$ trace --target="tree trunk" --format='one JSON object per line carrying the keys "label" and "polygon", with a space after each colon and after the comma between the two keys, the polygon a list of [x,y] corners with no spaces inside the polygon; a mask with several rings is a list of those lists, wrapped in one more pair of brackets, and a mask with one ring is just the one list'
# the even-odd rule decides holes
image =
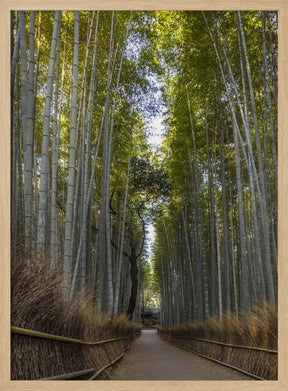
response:
{"label": "tree trunk", "polygon": [[136,246],[131,241],[130,244],[131,252],[129,258],[130,266],[130,270],[131,284],[132,282],[130,297],[128,306],[127,313],[126,313],[129,319],[132,320],[133,314],[135,309],[137,297],[138,279],[138,268],[137,263]]}
{"label": "tree trunk", "polygon": [[51,190],[51,238],[50,251],[51,261],[50,266],[53,270],[57,263],[58,248],[57,243],[57,191],[58,169],[59,145],[60,128],[60,124],[58,120],[58,106],[59,84],[60,55],[60,38],[61,36],[59,27],[57,54],[56,77],[55,86],[54,107],[53,130],[52,160],[52,167]]}
{"label": "tree trunk", "polygon": [[71,285],[72,261],[72,233],[73,213],[74,183],[76,159],[76,133],[77,111],[78,80],[78,71],[79,49],[79,11],[75,11],[74,30],[74,47],[73,70],[73,87],[71,107],[70,137],[69,165],[68,184],[66,207],[65,222],[64,256],[63,275],[64,273],[64,295],[69,292]]}
{"label": "tree trunk", "polygon": [[99,271],[99,277],[100,307],[103,312],[112,312],[113,308],[113,295],[112,272],[111,246],[110,231],[109,189],[110,181],[109,173],[110,175],[109,147],[110,138],[109,135],[109,117],[110,95],[110,90],[112,78],[112,52],[114,11],[112,12],[110,42],[107,79],[106,92],[106,99],[104,113],[104,128],[103,151],[102,165],[101,184],[100,207],[100,217],[98,237],[98,249]]}
{"label": "tree trunk", "polygon": [[40,182],[39,205],[38,217],[37,234],[37,249],[40,258],[45,253],[46,249],[46,245],[45,241],[46,237],[47,221],[46,222],[48,203],[48,188],[49,154],[50,121],[53,84],[53,79],[55,63],[57,38],[58,34],[61,17],[61,11],[56,11],[54,20],[50,55],[47,88],[47,93],[45,101],[45,110],[44,117],[42,141],[41,164]]}
{"label": "tree trunk", "polygon": [[209,313],[210,317],[216,316],[216,309],[217,287],[217,270],[216,257],[217,259],[215,244],[216,235],[215,234],[215,215],[213,183],[214,182],[214,178],[211,161],[210,152],[210,148],[207,119],[205,113],[205,120],[206,140],[207,150],[208,172],[208,177],[209,197],[210,203],[209,207],[210,213],[210,258],[209,293]]}
{"label": "tree trunk", "polygon": [[[129,151],[127,169],[126,178],[126,182],[124,200],[123,212],[122,221],[122,225],[120,233],[119,257],[118,261],[115,287],[114,304],[114,308],[113,312],[114,316],[118,313],[119,300],[120,288],[120,281],[122,274],[123,255],[124,239],[125,225],[128,194],[129,182],[130,169],[131,151],[132,147],[133,127],[133,118],[132,120],[132,126],[131,131]],[[133,117],[133,112],[132,114],[132,119]]]}
{"label": "tree trunk", "polygon": [[229,245],[228,228],[227,208],[226,191],[225,165],[224,156],[224,141],[223,126],[221,123],[221,117],[219,126],[220,128],[220,154],[221,170],[222,204],[222,220],[223,242],[223,249],[224,271],[223,297],[224,305],[224,309],[225,313],[231,313],[231,303],[230,280],[230,270],[231,266]]}

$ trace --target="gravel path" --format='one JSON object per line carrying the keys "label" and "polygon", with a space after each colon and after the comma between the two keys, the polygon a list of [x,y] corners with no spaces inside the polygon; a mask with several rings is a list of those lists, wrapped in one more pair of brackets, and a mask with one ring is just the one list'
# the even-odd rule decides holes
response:
{"label": "gravel path", "polygon": [[141,335],[132,345],[130,349],[116,368],[113,378],[115,380],[251,380],[251,379],[231,369],[223,367],[206,359],[197,356],[191,353],[176,347],[162,340],[157,334],[157,330],[143,330]]}

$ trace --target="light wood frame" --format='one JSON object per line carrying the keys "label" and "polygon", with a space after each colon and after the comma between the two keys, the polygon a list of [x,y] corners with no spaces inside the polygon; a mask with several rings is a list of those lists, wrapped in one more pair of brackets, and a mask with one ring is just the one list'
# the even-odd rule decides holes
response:
{"label": "light wood frame", "polygon": [[[288,0],[246,0],[242,1],[228,0],[165,0],[148,1],[138,0],[63,0],[0,0],[0,45],[1,49],[0,72],[0,127],[1,131],[0,152],[0,252],[1,256],[0,273],[0,302],[1,306],[0,323],[0,390],[63,390],[123,390],[177,390],[181,391],[190,390],[204,391],[217,390],[257,390],[261,391],[272,390],[288,390],[288,239],[288,133],[288,58]],[[153,10],[277,10],[279,17],[279,115],[278,150],[279,172],[278,210],[279,274],[279,371],[278,381],[100,381],[94,382],[68,381],[10,381],[10,374],[10,98],[10,10],[47,10],[59,10]]]}

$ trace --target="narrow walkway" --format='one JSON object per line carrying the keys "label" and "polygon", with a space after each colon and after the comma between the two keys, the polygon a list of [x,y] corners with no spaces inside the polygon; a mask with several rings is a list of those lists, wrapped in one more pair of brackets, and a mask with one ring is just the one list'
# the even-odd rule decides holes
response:
{"label": "narrow walkway", "polygon": [[123,359],[115,369],[113,380],[251,380],[251,379],[235,371],[217,364],[176,347],[162,340],[157,334],[157,330],[143,330],[141,336],[133,344],[131,348],[125,355]]}

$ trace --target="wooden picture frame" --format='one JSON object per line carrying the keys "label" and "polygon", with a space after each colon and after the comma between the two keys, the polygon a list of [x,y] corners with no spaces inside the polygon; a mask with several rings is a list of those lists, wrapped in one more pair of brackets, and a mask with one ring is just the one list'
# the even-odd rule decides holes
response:
{"label": "wooden picture frame", "polygon": [[[119,0],[115,1],[87,0],[80,1],[74,0],[67,1],[51,0],[0,0],[0,7],[1,22],[0,27],[1,54],[0,69],[0,109],[1,117],[0,168],[0,236],[1,247],[0,298],[1,307],[0,324],[0,390],[6,391],[23,390],[92,390],[96,388],[102,390],[164,390],[208,390],[262,390],[288,390],[288,255],[287,251],[288,243],[288,206],[287,202],[288,188],[288,47],[288,0],[247,0],[243,1],[227,0],[172,0],[158,0],[154,2],[142,0]],[[163,10],[278,10],[279,22],[279,131],[278,135],[279,185],[278,200],[279,210],[278,214],[279,250],[279,304],[278,309],[279,331],[279,368],[277,381],[98,381],[98,383],[77,381],[70,382],[64,381],[10,381],[10,374],[10,109],[9,105],[10,85],[10,10],[46,10],[73,10],[77,9],[86,10],[150,10],[154,9]]]}

